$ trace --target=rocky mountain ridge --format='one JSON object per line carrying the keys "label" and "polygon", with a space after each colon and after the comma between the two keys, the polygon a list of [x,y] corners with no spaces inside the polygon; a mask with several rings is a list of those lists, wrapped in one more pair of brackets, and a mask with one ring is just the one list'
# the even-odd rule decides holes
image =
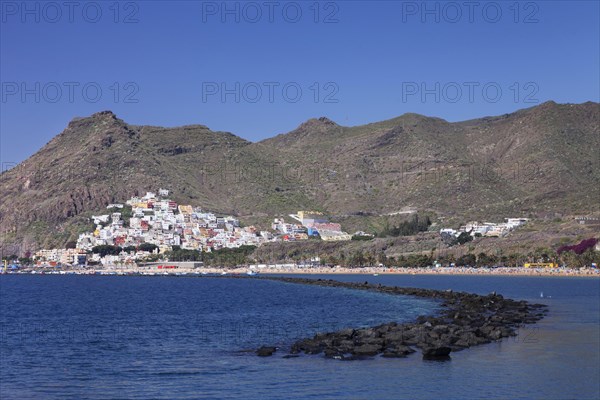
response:
{"label": "rocky mountain ridge", "polygon": [[381,215],[410,207],[428,211],[443,218],[477,219],[516,216],[586,213],[597,210],[600,191],[600,104],[589,102],[581,104],[548,103],[504,115],[453,123],[416,114],[405,114],[397,118],[355,127],[344,127],[324,117],[307,121],[291,132],[255,143],[225,132],[214,132],[202,124],[172,128],[130,125],[108,110],[87,117],[73,119],[64,130],[30,158],[0,176],[0,248],[18,247],[21,252],[41,247],[62,246],[83,230],[90,229],[89,214],[103,211],[108,203],[123,201],[130,196],[163,187],[170,189],[176,201],[197,205],[216,212],[235,214],[249,221],[304,209],[318,209],[333,215]]}

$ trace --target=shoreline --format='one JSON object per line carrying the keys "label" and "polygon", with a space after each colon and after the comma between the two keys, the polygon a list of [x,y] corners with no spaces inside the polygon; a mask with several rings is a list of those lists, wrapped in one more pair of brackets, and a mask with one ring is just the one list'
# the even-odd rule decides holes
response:
{"label": "shoreline", "polygon": [[528,276],[551,277],[581,277],[600,278],[600,270],[596,269],[538,268],[473,268],[451,267],[425,268],[393,268],[371,267],[358,268],[300,267],[266,267],[208,268],[181,268],[166,270],[162,270],[155,267],[130,267],[110,266],[105,268],[93,269],[70,269],[66,270],[48,269],[9,271],[9,275],[33,274],[38,275],[123,275],[164,276],[228,275],[270,275],[274,274],[297,275],[415,275],[500,276]]}
{"label": "shoreline", "polygon": [[366,268],[362,270],[358,270],[350,268],[338,269],[317,268],[313,269],[299,270],[277,269],[271,269],[267,271],[260,271],[265,274],[316,275],[424,275],[454,275],[463,276],[467,275],[478,276],[536,276],[549,277],[553,276],[568,277],[589,277],[600,278],[600,270],[592,269],[581,270],[567,269],[558,269],[554,270],[542,269],[514,268],[499,268],[495,269],[485,268],[399,268],[395,269],[379,268]]}

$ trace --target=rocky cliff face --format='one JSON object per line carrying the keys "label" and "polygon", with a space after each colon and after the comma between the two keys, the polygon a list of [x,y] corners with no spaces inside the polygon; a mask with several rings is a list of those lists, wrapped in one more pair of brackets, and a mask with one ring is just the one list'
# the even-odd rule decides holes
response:
{"label": "rocky cliff face", "polygon": [[93,212],[101,212],[108,203],[124,201],[132,195],[163,187],[171,189],[174,199],[220,212],[233,213],[246,217],[287,213],[297,209],[318,208],[336,215],[385,214],[408,207],[430,210],[444,216],[463,216],[469,219],[558,212],[565,214],[592,211],[600,197],[600,109],[599,103],[563,104],[549,103],[510,114],[456,123],[409,113],[391,120],[355,127],[343,127],[324,117],[309,120],[290,133],[253,144],[229,133],[213,132],[201,125],[168,128],[128,125],[108,110],[71,121],[66,129],[30,158],[0,176],[0,246],[4,252],[22,252],[44,246],[60,246],[83,230],[91,228],[88,217]]}

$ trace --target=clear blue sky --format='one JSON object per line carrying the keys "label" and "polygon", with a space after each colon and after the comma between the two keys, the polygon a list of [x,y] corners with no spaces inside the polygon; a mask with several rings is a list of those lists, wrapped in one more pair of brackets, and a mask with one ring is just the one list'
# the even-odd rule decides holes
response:
{"label": "clear blue sky", "polygon": [[[391,118],[410,111],[454,121],[510,112],[549,100],[576,103],[599,100],[600,84],[600,10],[598,1],[476,2],[471,10],[461,2],[342,1],[331,2],[274,2],[272,6],[259,2],[201,2],[197,1],[77,2],[72,10],[61,1],[50,4],[32,1],[26,3],[1,0],[0,68],[2,85],[0,159],[4,164],[24,160],[65,128],[71,118],[109,109],[129,123],[168,126],[203,123],[214,130],[230,131],[252,142],[291,130],[310,117],[326,116],[343,125],[357,125]],[[422,89],[430,91],[422,98]],[[222,89],[229,90],[222,99]]]}

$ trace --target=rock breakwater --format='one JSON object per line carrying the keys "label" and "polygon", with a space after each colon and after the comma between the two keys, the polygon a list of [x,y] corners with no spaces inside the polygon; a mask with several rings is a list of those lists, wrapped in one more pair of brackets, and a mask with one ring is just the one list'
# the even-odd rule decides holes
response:
{"label": "rock breakwater", "polygon": [[[395,295],[405,295],[431,299],[439,301],[442,308],[441,312],[428,316],[419,316],[415,322],[402,324],[391,322],[372,327],[354,329],[350,328],[334,332],[319,333],[310,338],[301,339],[292,344],[288,354],[324,354],[325,357],[342,360],[357,359],[379,355],[386,357],[402,358],[416,352],[415,348],[420,350],[424,359],[446,360],[450,358],[450,353],[516,335],[519,328],[526,324],[533,324],[543,318],[548,311],[546,305],[508,299],[494,292],[487,295],[481,295],[461,292],[416,288],[407,288],[368,283],[343,282],[332,280],[280,277],[259,278],[292,283],[375,291]],[[263,347],[256,353],[261,356],[271,356],[276,350],[272,347]]]}

